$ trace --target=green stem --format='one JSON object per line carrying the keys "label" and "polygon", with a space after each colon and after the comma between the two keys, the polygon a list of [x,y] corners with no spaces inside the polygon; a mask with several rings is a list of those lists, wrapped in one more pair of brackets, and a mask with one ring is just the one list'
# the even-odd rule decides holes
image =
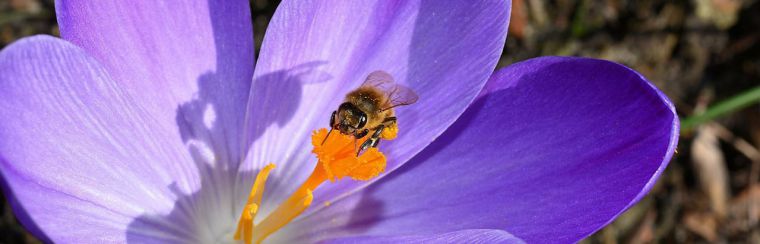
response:
{"label": "green stem", "polygon": [[681,120],[681,132],[687,131],[703,123],[714,119],[746,107],[755,103],[760,102],[760,87],[755,87],[755,88],[721,102],[709,108],[705,111],[703,113],[697,114]]}

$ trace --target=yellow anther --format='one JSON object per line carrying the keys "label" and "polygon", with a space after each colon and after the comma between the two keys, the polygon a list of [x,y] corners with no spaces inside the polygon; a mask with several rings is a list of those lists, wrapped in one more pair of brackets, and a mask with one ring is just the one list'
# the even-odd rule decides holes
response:
{"label": "yellow anther", "polygon": [[247,206],[248,208],[248,214],[250,219],[253,219],[253,215],[254,217],[258,211],[258,205],[254,203]]}
{"label": "yellow anther", "polygon": [[241,240],[241,232],[243,235],[243,239],[245,243],[252,243],[253,223],[265,189],[265,183],[271,170],[276,166],[273,164],[269,164],[262,169],[257,175],[245,206],[241,214],[236,232],[235,231],[234,240]]}

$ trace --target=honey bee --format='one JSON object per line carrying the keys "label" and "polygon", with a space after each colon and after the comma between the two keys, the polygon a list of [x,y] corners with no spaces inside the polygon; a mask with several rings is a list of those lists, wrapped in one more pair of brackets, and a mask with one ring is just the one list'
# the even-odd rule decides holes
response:
{"label": "honey bee", "polygon": [[409,88],[396,83],[391,75],[383,71],[374,71],[368,75],[362,85],[347,94],[343,103],[332,114],[330,120],[330,130],[327,134],[328,138],[332,131],[336,130],[345,135],[352,135],[357,140],[365,137],[371,132],[370,136],[361,144],[357,151],[357,155],[369,147],[377,147],[381,139],[390,140],[395,138],[397,130],[397,119],[395,115],[394,108],[415,103],[418,98],[417,94]]}

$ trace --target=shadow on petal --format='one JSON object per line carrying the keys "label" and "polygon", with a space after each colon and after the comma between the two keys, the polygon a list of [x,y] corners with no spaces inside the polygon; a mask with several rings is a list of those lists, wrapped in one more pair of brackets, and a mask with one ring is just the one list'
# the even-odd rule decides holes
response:
{"label": "shadow on petal", "polygon": [[[186,186],[181,186],[175,183],[168,186],[177,200],[169,213],[146,213],[134,219],[127,228],[127,241],[135,243],[158,242],[196,242],[200,243],[231,242],[238,218],[255,175],[253,171],[245,171],[241,169],[250,145],[255,141],[272,125],[282,125],[293,119],[295,111],[300,103],[304,84],[324,81],[330,78],[315,70],[325,63],[316,61],[299,65],[287,70],[282,70],[266,74],[251,83],[250,80],[241,81],[229,76],[231,72],[230,67],[237,67],[222,54],[230,53],[229,47],[217,45],[217,64],[216,71],[209,71],[197,78],[198,92],[191,100],[177,106],[175,120],[182,140],[192,158],[197,171],[196,190],[188,191]],[[225,39],[225,32],[220,30],[228,29],[235,23],[217,23],[215,16],[227,11],[213,1],[209,1],[210,13],[215,39]],[[248,89],[252,92],[245,97],[229,97],[235,89]],[[267,100],[288,97],[290,101],[275,108],[267,106],[274,103]],[[257,124],[246,124],[246,116],[252,119]],[[245,108],[245,104],[250,104],[245,111],[238,111],[240,107]],[[249,96],[257,100],[252,103],[248,103]],[[172,162],[177,164],[191,162]]]}
{"label": "shadow on petal", "polygon": [[[200,89],[198,98],[178,106],[176,115],[178,128],[198,170],[200,181],[200,189],[192,193],[185,193],[175,184],[169,186],[178,198],[172,211],[166,215],[147,214],[139,217],[130,224],[128,240],[138,242],[145,241],[144,236],[156,236],[149,233],[159,230],[166,231],[172,236],[180,236],[182,240],[190,240],[199,242],[222,241],[232,236],[221,236],[232,232],[255,174],[251,171],[239,172],[239,165],[245,158],[245,154],[237,157],[235,153],[224,153],[225,145],[220,145],[219,139],[224,139],[228,136],[243,136],[242,128],[238,131],[223,131],[231,127],[219,125],[231,123],[242,126],[243,120],[235,114],[220,113],[215,109],[226,105],[214,99],[225,95],[204,93],[206,87],[220,84],[216,74],[206,73],[198,79]],[[322,62],[312,62],[290,69],[267,74],[254,81],[252,91],[258,100],[249,107],[250,118],[255,118],[258,123],[250,126],[247,146],[256,140],[268,127],[275,124],[281,125],[294,118],[294,113],[301,101],[302,85],[307,82],[301,78],[308,76],[310,81],[324,79],[320,74],[312,72]],[[271,103],[266,100],[284,96],[291,98],[291,102],[275,108],[265,107]],[[272,87],[273,81],[277,81],[277,85]],[[163,241],[174,241],[167,239]]]}

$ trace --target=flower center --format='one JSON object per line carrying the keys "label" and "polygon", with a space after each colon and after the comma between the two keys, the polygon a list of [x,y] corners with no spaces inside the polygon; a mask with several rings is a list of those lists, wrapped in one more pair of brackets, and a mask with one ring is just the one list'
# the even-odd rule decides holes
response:
{"label": "flower center", "polygon": [[309,207],[313,199],[312,191],[328,180],[333,182],[347,176],[355,180],[369,180],[383,172],[386,166],[386,157],[375,148],[370,148],[360,155],[356,156],[356,139],[350,136],[339,133],[331,133],[329,137],[326,129],[321,129],[313,132],[312,137],[313,152],[317,157],[318,161],[313,171],[307,180],[289,197],[283,202],[268,216],[258,224],[253,224],[261,202],[264,190],[264,186],[269,173],[274,168],[274,164],[269,164],[258,173],[246,204],[239,220],[237,230],[234,236],[235,240],[243,240],[246,244],[262,242],[265,238],[287,224]]}

